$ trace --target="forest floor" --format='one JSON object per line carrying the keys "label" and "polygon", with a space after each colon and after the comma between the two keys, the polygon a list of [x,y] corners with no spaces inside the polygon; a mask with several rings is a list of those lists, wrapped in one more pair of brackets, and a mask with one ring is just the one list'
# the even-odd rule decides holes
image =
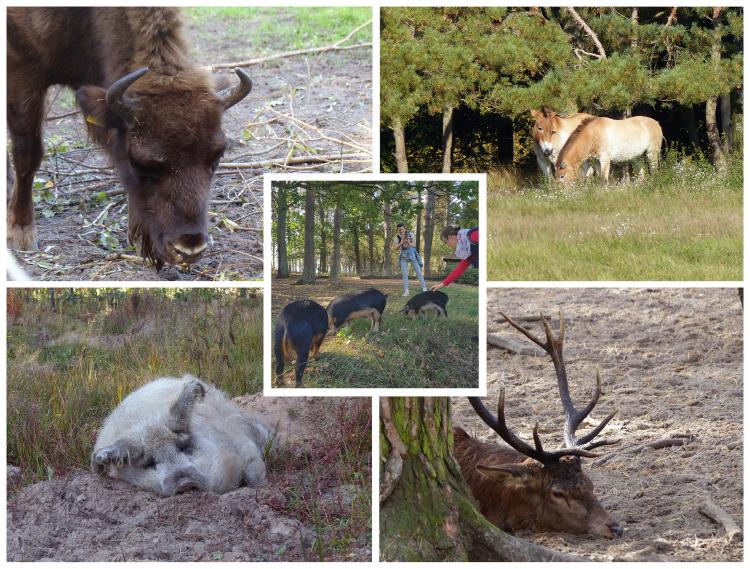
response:
{"label": "forest floor", "polygon": [[[591,397],[597,368],[601,370],[603,396],[584,428],[593,426],[615,407],[620,410],[600,437],[621,440],[617,445],[603,448],[603,459],[584,459],[584,470],[593,481],[599,501],[624,527],[624,537],[611,540],[586,536],[521,532],[517,535],[555,550],[598,561],[737,561],[743,559],[742,541],[730,543],[722,527],[699,512],[699,506],[708,497],[743,527],[743,311],[736,289],[702,289],[489,289],[488,294],[488,332],[525,341],[520,334],[504,323],[499,310],[513,317],[538,315],[541,310],[553,319],[553,330],[557,331],[558,308],[564,309],[566,362],[572,398],[580,406]],[[495,406],[500,389],[505,386],[508,425],[529,442],[534,424],[539,421],[542,441],[553,448],[561,441],[563,414],[550,358],[516,354],[489,347],[487,407]],[[465,399],[454,399],[453,422],[483,440],[500,441],[476,415]],[[631,453],[640,443],[679,435],[691,437],[688,444],[655,450],[649,448]],[[543,336],[540,323],[532,322],[523,325]]]}
{"label": "forest floor", "polygon": [[[316,285],[296,285],[297,277],[286,279],[272,279],[272,319],[274,323],[281,309],[294,300],[313,299],[325,308],[335,296],[375,287],[388,296],[385,310],[379,332],[369,333],[370,319],[359,319],[324,340],[318,361],[310,361],[304,375],[305,387],[437,388],[474,387],[478,385],[478,288],[474,286],[454,284],[442,289],[450,298],[447,308],[448,319],[430,316],[425,320],[418,318],[414,321],[399,312],[409,299],[402,296],[403,288],[401,279],[389,279],[342,277],[336,284],[320,278]],[[283,387],[294,387],[294,374],[289,365],[283,377]],[[412,279],[412,296],[420,292],[416,282]]]}
{"label": "forest floor", "polygon": [[[45,133],[46,155],[34,183],[39,250],[16,253],[23,268],[35,280],[260,280],[263,270],[263,174],[270,173],[322,172],[327,173],[371,171],[372,57],[370,47],[276,60],[246,68],[253,80],[253,89],[246,99],[225,113],[223,127],[229,141],[223,163],[264,163],[247,168],[220,167],[214,180],[209,212],[209,248],[193,267],[167,267],[158,273],[153,266],[145,266],[136,250],[127,243],[127,206],[123,190],[103,151],[91,145],[70,89],[50,89]],[[321,47],[336,42],[372,17],[369,8],[188,8],[185,21],[195,63],[206,66],[280,53],[303,47]],[[288,158],[346,154],[358,158],[285,166]],[[346,43],[351,44],[371,41],[370,27],[366,25]],[[236,82],[234,73],[224,70],[221,74]]]}
{"label": "forest floor", "polygon": [[741,155],[734,158],[727,173],[719,176],[708,162],[669,154],[655,175],[640,182],[627,183],[611,181],[609,186],[593,181],[568,188],[519,177],[499,170],[491,171],[488,177],[488,279],[493,281],[610,280],[741,280],[743,261],[743,183]]}
{"label": "forest floor", "polygon": [[[13,301],[8,327],[8,560],[15,560],[311,560],[370,561],[371,549],[371,401],[364,398],[267,398],[260,396],[262,369],[262,301],[257,294],[240,300],[221,291],[191,289],[177,300],[165,298],[166,293],[142,293],[137,309],[125,298],[115,306],[81,296],[75,301],[58,298],[56,314],[49,309],[45,290],[36,301]],[[242,488],[221,496],[198,491],[167,498],[86,472],[98,429],[108,414],[126,394],[158,376],[180,376],[188,371],[228,391],[238,405],[257,415],[276,432],[278,444],[267,457],[269,484],[259,489]],[[14,292],[22,299],[26,290]]]}

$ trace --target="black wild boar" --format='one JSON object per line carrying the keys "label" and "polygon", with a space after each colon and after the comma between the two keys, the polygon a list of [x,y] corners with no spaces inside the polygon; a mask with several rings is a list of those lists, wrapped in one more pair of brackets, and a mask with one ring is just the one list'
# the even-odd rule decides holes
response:
{"label": "black wild boar", "polygon": [[418,294],[412,297],[401,311],[414,320],[417,316],[421,314],[426,318],[426,312],[429,310],[434,310],[443,317],[447,319],[447,312],[446,308],[449,298],[446,294],[440,291],[426,291]]}
{"label": "black wild boar", "polygon": [[311,300],[301,300],[290,303],[284,307],[278,317],[275,328],[274,347],[276,362],[275,366],[276,376],[280,377],[283,372],[285,362],[291,361],[296,354],[295,378],[297,387],[301,387],[303,383],[303,374],[307,364],[310,350],[314,359],[318,358],[320,348],[328,329],[328,316],[325,309],[317,303]]}
{"label": "black wild boar", "polygon": [[371,331],[379,332],[379,327],[386,304],[387,296],[377,289],[372,288],[360,292],[336,297],[328,304],[327,311],[331,333],[335,333],[338,329],[356,319],[371,318]]}

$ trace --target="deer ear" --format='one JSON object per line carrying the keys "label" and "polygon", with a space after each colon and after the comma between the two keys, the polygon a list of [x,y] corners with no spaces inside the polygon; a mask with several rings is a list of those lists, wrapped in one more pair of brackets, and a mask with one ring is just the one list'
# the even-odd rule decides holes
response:
{"label": "deer ear", "polygon": [[528,477],[528,469],[521,464],[512,464],[506,464],[489,466],[480,464],[476,466],[477,471],[484,476],[490,479],[495,480],[504,484],[521,485],[524,478]]}

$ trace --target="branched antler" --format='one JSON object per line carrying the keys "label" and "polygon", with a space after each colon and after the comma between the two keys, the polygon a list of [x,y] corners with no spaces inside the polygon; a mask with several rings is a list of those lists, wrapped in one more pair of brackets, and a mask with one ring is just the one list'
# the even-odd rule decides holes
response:
{"label": "branched antler", "polygon": [[617,413],[617,409],[612,412],[594,428],[588,433],[580,437],[575,436],[576,431],[585,418],[591,413],[598,401],[601,394],[601,381],[598,368],[596,374],[596,387],[592,399],[583,409],[579,410],[575,407],[569,392],[569,385],[563,357],[564,331],[564,321],[562,311],[560,309],[560,326],[559,337],[555,338],[552,332],[549,320],[542,313],[541,318],[545,330],[546,342],[542,340],[502,312],[499,312],[508,323],[547,352],[551,358],[555,368],[560,396],[566,417],[564,432],[564,439],[567,449],[577,449],[590,450],[597,447],[618,442],[604,440],[596,442],[591,442],[605,427]]}

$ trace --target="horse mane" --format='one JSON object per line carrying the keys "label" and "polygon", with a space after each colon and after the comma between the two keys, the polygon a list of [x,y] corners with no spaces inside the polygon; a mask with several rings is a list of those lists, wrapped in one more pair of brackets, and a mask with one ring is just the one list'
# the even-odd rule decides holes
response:
{"label": "horse mane", "polygon": [[558,161],[560,157],[562,157],[568,147],[573,145],[582,132],[586,127],[590,123],[599,117],[592,116],[583,120],[576,128],[571,134],[563,146],[558,156]]}

